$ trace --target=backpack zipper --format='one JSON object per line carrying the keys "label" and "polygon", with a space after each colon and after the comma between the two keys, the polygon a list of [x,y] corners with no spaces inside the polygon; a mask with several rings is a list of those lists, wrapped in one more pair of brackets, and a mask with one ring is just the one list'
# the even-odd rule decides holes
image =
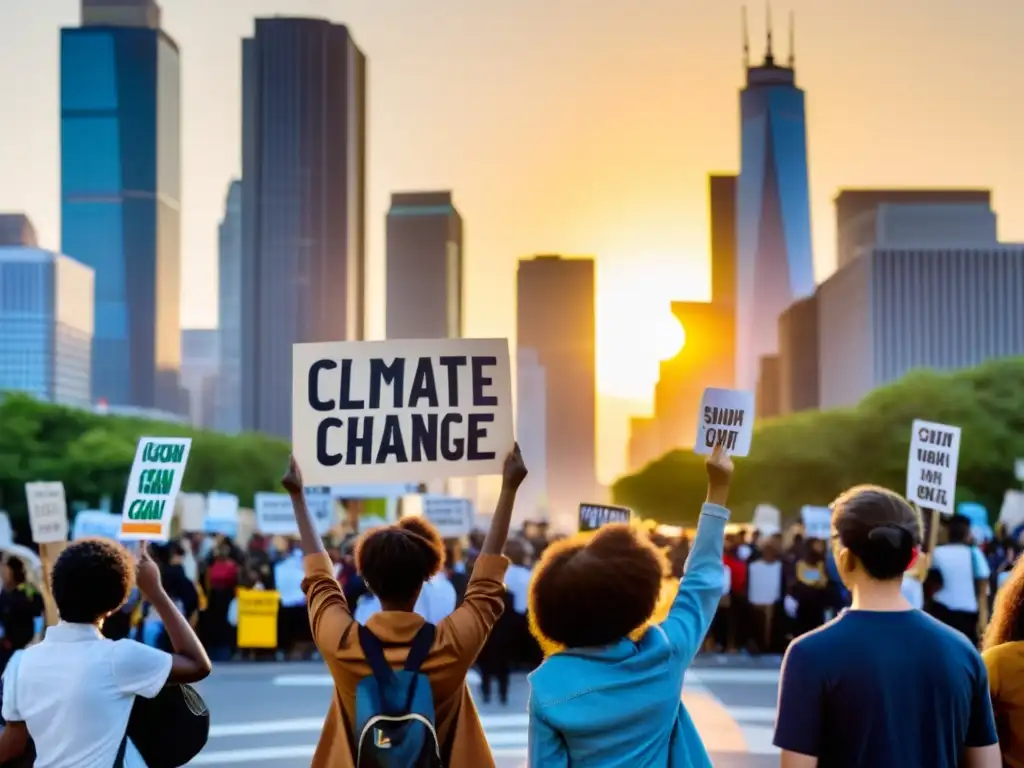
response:
{"label": "backpack zipper", "polygon": [[424,716],[416,713],[409,714],[400,716],[393,716],[379,715],[371,717],[364,726],[360,734],[357,749],[357,759],[356,764],[357,768],[360,764],[363,745],[367,734],[373,726],[380,722],[398,722],[412,720],[422,723],[426,727],[433,738],[435,755],[440,763],[440,755],[438,738],[433,724]]}

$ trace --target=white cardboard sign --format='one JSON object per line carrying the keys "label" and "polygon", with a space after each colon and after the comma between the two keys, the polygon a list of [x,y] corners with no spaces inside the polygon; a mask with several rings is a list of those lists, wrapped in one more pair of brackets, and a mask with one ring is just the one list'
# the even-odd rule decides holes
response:
{"label": "white cardboard sign", "polygon": [[716,444],[722,444],[730,456],[744,457],[748,455],[751,446],[754,417],[754,395],[746,391],[715,388],[706,388],[702,397],[698,419],[698,427],[695,442],[695,453],[703,455],[711,454]]}
{"label": "white cardboard sign", "polygon": [[[270,535],[294,536],[299,534],[290,497],[284,493],[259,492],[255,494],[254,504],[258,530],[263,534]],[[329,489],[315,487],[306,489],[305,495],[308,509],[315,523],[318,533],[324,534],[333,527],[333,505]],[[325,500],[323,490],[327,491]]]}
{"label": "white cardboard sign", "polygon": [[628,523],[632,520],[632,511],[627,507],[586,503],[581,503],[578,508],[579,522],[579,532],[594,531],[606,525]]}
{"label": "white cardboard sign", "polygon": [[801,508],[801,519],[803,523],[805,539],[818,539],[827,542],[831,540],[831,526],[832,510],[828,507],[806,505]]}
{"label": "white cardboard sign", "polygon": [[73,540],[78,540],[87,537],[98,537],[118,540],[122,516],[116,514],[105,512],[101,510],[84,510],[76,513],[73,524]]}
{"label": "white cardboard sign", "polygon": [[763,535],[768,536],[772,536],[781,532],[781,512],[773,506],[768,504],[758,504],[754,511],[752,519],[752,525],[756,529]]}
{"label": "white cardboard sign", "polygon": [[177,499],[191,446],[191,438],[174,438],[144,437],[139,440],[125,495],[119,538],[123,540],[167,541]]}
{"label": "white cardboard sign", "polygon": [[504,458],[513,446],[512,391],[507,339],[433,339],[359,342],[302,343],[293,345],[292,449],[307,483],[314,485],[425,482],[452,477],[501,474]]}
{"label": "white cardboard sign", "polygon": [[912,429],[907,471],[907,498],[922,508],[935,510],[951,516],[955,510],[954,506],[961,433],[960,427],[919,420],[914,420]]}
{"label": "white cardboard sign", "polygon": [[451,497],[440,495],[424,495],[422,499],[423,507],[423,514],[438,531],[442,538],[449,539],[459,538],[468,534],[471,530],[475,515],[472,502],[468,499]]}
{"label": "white cardboard sign", "polygon": [[26,495],[32,538],[34,542],[38,544],[67,541],[69,530],[65,490],[62,482],[34,482],[25,484]]}

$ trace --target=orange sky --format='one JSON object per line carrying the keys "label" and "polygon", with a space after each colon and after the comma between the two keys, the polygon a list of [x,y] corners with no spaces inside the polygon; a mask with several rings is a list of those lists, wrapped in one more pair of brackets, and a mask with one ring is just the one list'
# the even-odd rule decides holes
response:
{"label": "orange sky", "polygon": [[[165,26],[183,48],[184,323],[198,327],[216,324],[216,228],[227,184],[239,171],[239,39],[252,31],[253,16],[283,13],[326,16],[349,24],[370,61],[370,331],[379,336],[383,328],[383,220],[391,190],[451,187],[466,222],[468,330],[475,336],[514,334],[514,272],[516,258],[540,251],[598,255],[600,476],[610,481],[624,465],[627,414],[645,409],[658,368],[650,345],[631,343],[631,337],[658,319],[652,307],[707,296],[706,172],[737,170],[737,90],[741,83],[739,5],[723,0],[519,0],[509,3],[451,0],[164,0]],[[959,184],[992,186],[1004,239],[1024,236],[1023,88],[1015,55],[1024,26],[1024,5],[1010,0],[792,0],[775,6],[777,48],[786,51],[785,14],[797,11],[797,82],[808,91],[809,142],[816,270],[820,280],[834,269],[832,197],[839,186]],[[45,246],[59,246],[58,27],[78,22],[77,0],[0,1],[0,210],[24,210],[34,219]],[[753,51],[763,52],[763,8],[750,7]]]}

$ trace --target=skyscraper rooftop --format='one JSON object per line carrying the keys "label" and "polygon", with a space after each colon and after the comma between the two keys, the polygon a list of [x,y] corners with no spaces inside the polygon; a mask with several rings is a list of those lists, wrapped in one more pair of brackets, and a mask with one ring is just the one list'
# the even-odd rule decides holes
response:
{"label": "skyscraper rooftop", "polygon": [[139,27],[159,29],[161,25],[161,10],[156,0],[82,0],[82,26],[106,26]]}

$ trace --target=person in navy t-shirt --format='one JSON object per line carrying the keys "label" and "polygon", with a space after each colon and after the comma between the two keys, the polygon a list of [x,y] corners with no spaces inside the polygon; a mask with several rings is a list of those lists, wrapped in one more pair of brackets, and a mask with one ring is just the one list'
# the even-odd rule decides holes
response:
{"label": "person in navy t-shirt", "polygon": [[833,504],[832,547],[840,576],[852,593],[852,607],[824,626],[795,640],[787,650],[782,666],[774,744],[782,750],[781,768],[1002,768],[985,666],[977,650],[959,633],[909,605],[901,593],[902,574],[916,559],[922,528],[919,514],[900,495],[876,486],[858,486],[841,495]]}

